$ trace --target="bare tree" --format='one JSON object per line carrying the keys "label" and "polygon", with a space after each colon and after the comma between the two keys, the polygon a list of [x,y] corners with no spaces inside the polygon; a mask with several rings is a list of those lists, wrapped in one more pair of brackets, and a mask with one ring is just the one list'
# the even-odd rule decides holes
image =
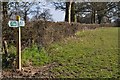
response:
{"label": "bare tree", "polygon": [[10,12],[9,12],[11,15],[12,16],[16,15],[16,13],[23,17],[23,18],[25,21],[26,22],[29,14],[31,14],[33,12],[32,7],[37,4],[34,2],[11,2],[10,5]]}
{"label": "bare tree", "polygon": [[68,22],[71,23],[71,10],[72,0],[70,0],[69,9],[69,13]]}
{"label": "bare tree", "polygon": [[52,14],[50,14],[50,10],[48,9],[43,9],[43,11],[39,11],[39,9],[38,9],[33,13],[37,13],[32,17],[33,22],[34,20],[38,20],[49,21],[53,21],[52,16]]}
{"label": "bare tree", "polygon": [[[72,0],[69,2],[53,2],[54,7],[55,5],[56,10],[60,10],[65,11],[65,21],[68,22],[69,22],[69,19],[73,22],[75,22],[75,2],[72,1]],[[69,13],[70,13],[70,14],[69,15]],[[71,17],[69,17],[69,16],[70,16]]]}

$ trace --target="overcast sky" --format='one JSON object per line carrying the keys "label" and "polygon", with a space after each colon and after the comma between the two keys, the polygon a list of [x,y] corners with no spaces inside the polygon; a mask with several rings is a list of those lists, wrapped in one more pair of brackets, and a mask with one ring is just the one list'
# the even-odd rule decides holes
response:
{"label": "overcast sky", "polygon": [[58,21],[64,21],[65,13],[64,11],[59,10],[55,10],[55,8],[52,4],[48,3],[44,3],[46,4],[46,8],[49,8],[50,10],[50,12],[53,16],[52,17],[55,22]]}
{"label": "overcast sky", "polygon": [[52,17],[55,22],[60,21],[58,22],[63,21],[64,21],[65,13],[64,11],[56,10],[53,8],[50,9],[52,15],[54,15]]}
{"label": "overcast sky", "polygon": [[[59,22],[64,21],[65,16],[65,12],[60,10],[55,10],[55,8],[51,3],[47,3],[43,2],[40,4],[40,7],[42,12],[43,8],[45,9],[49,9],[50,10],[50,14],[51,14],[53,19],[55,22]],[[30,17],[31,18],[32,18],[33,14],[28,16]],[[35,6],[31,9],[35,9],[36,6]],[[41,6],[41,4],[42,4],[42,5]],[[43,5],[45,6],[42,6]]]}

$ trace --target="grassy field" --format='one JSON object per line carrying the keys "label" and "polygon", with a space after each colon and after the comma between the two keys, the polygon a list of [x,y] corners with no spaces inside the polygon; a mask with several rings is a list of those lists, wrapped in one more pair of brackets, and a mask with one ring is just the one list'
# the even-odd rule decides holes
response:
{"label": "grassy field", "polygon": [[51,62],[55,62],[59,64],[60,65],[50,70],[51,71],[51,75],[56,77],[59,78],[73,78],[77,77],[86,78],[91,78],[102,77],[106,78],[117,77],[120,75],[118,68],[118,55],[119,57],[118,50],[118,28],[99,28],[95,30],[88,30],[80,32],[77,32],[75,37],[67,38],[63,41],[56,43],[50,45],[47,50],[51,59]]}
{"label": "grassy field", "polygon": [[[46,50],[43,48],[42,47],[40,51],[38,51],[37,46],[34,45],[33,47],[24,49],[22,52],[22,62],[23,66],[29,66],[30,64],[31,61],[33,66],[41,66],[55,62],[57,65],[56,67],[52,68],[49,69],[50,74],[52,77],[61,78],[88,78],[105,77],[103,78],[119,77],[120,75],[120,73],[118,69],[119,68],[118,63],[119,54],[118,49],[118,28],[98,28],[94,30],[89,30],[81,31],[77,32],[74,37],[65,38],[63,41],[57,42],[52,44],[48,46]],[[10,52],[11,54],[13,50],[14,52],[12,53],[16,53],[14,50],[16,49],[12,47],[9,51],[12,51]]]}

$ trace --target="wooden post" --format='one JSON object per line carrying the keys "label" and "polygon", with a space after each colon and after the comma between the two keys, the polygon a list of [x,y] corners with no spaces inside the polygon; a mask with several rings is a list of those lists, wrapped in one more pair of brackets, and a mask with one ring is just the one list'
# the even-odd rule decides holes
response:
{"label": "wooden post", "polygon": [[17,62],[18,66],[17,64],[19,70],[21,71],[21,27],[19,25],[20,20],[20,16],[15,17],[17,18],[19,31],[18,32],[18,47],[17,51],[18,49],[17,54],[18,52],[17,57],[18,55],[17,59],[18,57]]}
{"label": "wooden post", "polygon": [[21,72],[21,29],[19,25],[19,54],[18,52],[19,56],[19,69]]}

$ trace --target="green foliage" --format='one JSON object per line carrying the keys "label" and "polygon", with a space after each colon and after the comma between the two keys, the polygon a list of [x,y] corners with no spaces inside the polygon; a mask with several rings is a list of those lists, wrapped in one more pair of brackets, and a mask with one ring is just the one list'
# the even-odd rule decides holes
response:
{"label": "green foliage", "polygon": [[49,55],[48,57],[47,53],[44,48],[40,48],[42,49],[39,51],[37,46],[35,45],[34,45],[30,48],[26,48],[26,49],[22,51],[22,63],[24,66],[31,65],[38,66],[42,65],[47,64],[49,60]]}

